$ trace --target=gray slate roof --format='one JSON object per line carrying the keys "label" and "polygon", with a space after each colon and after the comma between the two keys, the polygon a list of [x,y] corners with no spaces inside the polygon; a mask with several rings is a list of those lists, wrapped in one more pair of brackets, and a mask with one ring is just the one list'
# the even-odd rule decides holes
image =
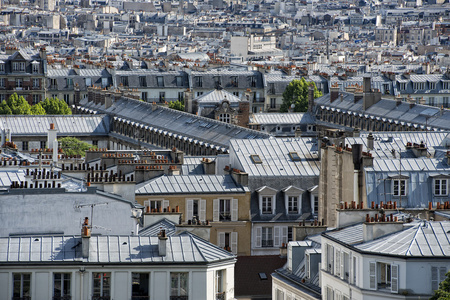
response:
{"label": "gray slate roof", "polygon": [[288,125],[291,124],[315,124],[316,120],[311,114],[307,113],[255,113],[250,116],[250,123],[264,125],[270,125],[275,124],[273,125],[284,124]]}
{"label": "gray slate roof", "polygon": [[167,242],[167,255],[163,257],[158,254],[158,237],[128,236],[94,236],[90,237],[89,258],[84,260],[81,255],[81,238],[74,236],[44,236],[0,238],[0,263],[4,264],[11,263],[29,263],[33,262],[48,263],[66,263],[83,261],[89,263],[122,263],[171,264],[175,263],[182,264],[210,263],[224,260],[235,259],[234,255],[194,235],[187,233],[179,236],[169,236]]}
{"label": "gray slate roof", "polygon": [[24,135],[28,136],[33,135],[46,136],[51,123],[54,123],[58,135],[70,136],[83,135],[108,135],[109,131],[109,116],[105,115],[48,115],[44,116],[36,115],[4,115],[0,117],[0,129],[2,130],[8,128],[10,129],[12,135]]}
{"label": "gray slate roof", "polygon": [[164,175],[138,185],[137,184],[135,194],[138,195],[144,195],[148,194],[152,195],[163,194],[196,194],[200,193],[204,194],[227,193],[245,193],[247,189],[237,184],[230,175],[182,175],[168,176]]}
{"label": "gray slate roof", "polygon": [[176,223],[175,223],[171,221],[166,218],[164,218],[155,223],[144,228],[139,231],[139,236],[157,236],[161,230],[161,229],[165,229],[166,236],[173,236],[176,230]]}

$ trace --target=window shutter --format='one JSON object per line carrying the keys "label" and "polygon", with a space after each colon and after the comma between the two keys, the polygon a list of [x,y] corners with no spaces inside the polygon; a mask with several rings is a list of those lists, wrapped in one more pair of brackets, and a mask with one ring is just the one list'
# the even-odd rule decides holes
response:
{"label": "window shutter", "polygon": [[431,270],[431,277],[432,291],[433,291],[437,290],[439,286],[438,273],[438,267],[432,267]]}
{"label": "window shutter", "polygon": [[275,226],[274,229],[274,247],[280,247],[280,228],[279,226]]}
{"label": "window shutter", "polygon": [[256,227],[255,230],[256,231],[255,238],[255,247],[261,247],[262,233],[262,227]]}
{"label": "window shutter", "polygon": [[218,220],[219,222],[219,199],[214,199],[213,202],[213,221],[217,222]]}
{"label": "window shutter", "polygon": [[225,233],[223,232],[219,232],[218,235],[218,246],[223,249],[225,246]]}
{"label": "window shutter", "polygon": [[233,254],[237,254],[238,250],[238,233],[236,232],[232,232],[231,235],[231,250]]}
{"label": "window shutter", "polygon": [[341,269],[340,271],[341,279],[344,279],[345,277],[345,272],[344,268],[345,262],[345,254],[342,250],[341,255],[341,263],[340,267]]}
{"label": "window shutter", "polygon": [[287,226],[283,226],[282,228],[281,226],[282,232],[282,238],[281,243],[283,243],[287,244],[288,242],[288,228]]}
{"label": "window shutter", "polygon": [[447,271],[446,267],[440,267],[439,270],[439,283],[446,279],[446,275]]}
{"label": "window shutter", "polygon": [[193,215],[193,201],[191,198],[190,200],[186,200],[186,216],[185,220],[187,223],[187,221],[192,219]]}
{"label": "window shutter", "polygon": [[275,205],[276,205],[275,199],[276,195],[275,195],[271,197],[272,207],[272,214],[275,214],[276,209]]}
{"label": "window shutter", "polygon": [[199,215],[200,221],[204,222],[205,220],[206,222],[206,200],[200,200],[200,211]]}
{"label": "window shutter", "polygon": [[231,221],[238,221],[238,199],[232,199],[232,206],[231,217]]}
{"label": "window shutter", "polygon": [[335,274],[338,276],[340,276],[341,262],[341,252],[338,250],[336,250],[335,259],[336,259],[335,270]]}
{"label": "window shutter", "polygon": [[369,288],[373,290],[377,289],[376,288],[376,262],[370,262],[369,264],[369,268],[370,284]]}
{"label": "window shutter", "polygon": [[165,208],[166,209],[167,209],[169,205],[169,200],[164,200],[162,201],[163,205],[163,212]]}
{"label": "window shutter", "polygon": [[399,278],[398,269],[398,265],[392,264],[391,267],[391,292],[394,293],[398,293],[398,276]]}

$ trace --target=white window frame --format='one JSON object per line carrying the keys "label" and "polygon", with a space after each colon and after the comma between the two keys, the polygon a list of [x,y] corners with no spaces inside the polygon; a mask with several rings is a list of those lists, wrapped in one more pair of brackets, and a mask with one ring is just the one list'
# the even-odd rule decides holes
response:
{"label": "white window frame", "polygon": [[229,200],[230,202],[230,211],[231,217],[229,221],[225,220],[223,222],[238,221],[239,217],[238,212],[239,214],[239,203],[238,199],[233,198],[221,197],[222,198],[213,199],[213,221],[216,222],[222,221],[220,219],[220,200]]}
{"label": "white window frame", "polygon": [[[53,275],[53,288],[52,293],[53,297],[59,298],[59,297],[63,298],[66,296],[71,296],[72,292],[72,273],[68,272],[54,272]],[[67,275],[68,277],[69,290],[68,294],[66,294],[64,293],[65,281]],[[56,283],[60,283],[60,293],[59,295],[55,295],[55,285]],[[57,280],[55,277],[58,273],[61,277]]]}
{"label": "white window frame", "polygon": [[[99,295],[100,297],[104,297],[105,292],[108,291],[108,293],[111,297],[112,289],[112,272],[93,272],[92,275],[92,292],[91,296],[94,296],[95,290],[94,292],[95,287],[94,282],[96,280],[95,278],[95,274],[100,274],[100,280]],[[109,287],[105,287],[103,286],[104,282],[104,274],[109,274]]]}
{"label": "white window frame", "polygon": [[262,195],[260,198],[260,208],[261,214],[274,214],[274,196],[268,195]]}
{"label": "white window frame", "polygon": [[[393,197],[407,196],[408,194],[408,179],[400,178],[396,178],[392,179],[392,193]],[[404,193],[401,192],[401,185],[402,181],[404,184]],[[394,187],[396,187],[396,182],[398,182],[398,190]]]}
{"label": "white window frame", "polygon": [[144,201],[144,206],[147,207],[145,208],[150,207],[150,213],[153,208],[154,208],[158,211],[155,212],[159,212],[158,207],[157,205],[153,207],[152,208],[152,204],[157,204],[159,201],[162,208],[163,213],[164,212],[164,208],[167,208],[169,205],[169,200],[159,199],[149,199]]}
{"label": "white window frame", "polygon": [[[265,226],[261,227],[262,232],[261,237],[261,247],[265,248],[269,248],[274,247],[274,228],[270,226]],[[270,236],[271,238],[271,239],[269,238]],[[265,246],[264,244],[265,242]]]}
{"label": "white window frame", "polygon": [[194,198],[190,199],[186,199],[186,216],[185,221],[193,219],[193,215],[194,201],[198,201],[198,220],[202,222],[206,222],[206,200],[204,199],[197,198]]}
{"label": "white window frame", "polygon": [[32,85],[33,83],[33,88],[39,88],[39,80],[40,82],[39,78],[33,78],[33,80]]}
{"label": "white window frame", "polygon": [[439,283],[446,279],[447,267],[443,266],[431,266],[431,288],[433,292],[439,288]]}
{"label": "white window frame", "polygon": [[433,181],[433,194],[436,196],[442,197],[443,196],[448,196],[448,182],[449,182],[448,178],[434,178]]}
{"label": "white window frame", "polygon": [[[382,264],[389,266],[390,273],[388,275],[386,268],[386,281],[388,280],[388,276],[390,276],[390,285],[385,289],[391,291],[391,293],[398,293],[399,287],[399,265],[387,262],[379,261],[373,261],[369,263],[369,289],[374,290],[379,290],[378,283],[380,274],[378,273],[380,268]],[[381,288],[382,291],[385,288]]]}

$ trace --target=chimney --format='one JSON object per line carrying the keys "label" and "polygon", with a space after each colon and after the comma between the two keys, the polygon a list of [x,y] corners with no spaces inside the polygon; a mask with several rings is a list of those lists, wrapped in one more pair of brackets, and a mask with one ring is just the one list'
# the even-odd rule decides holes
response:
{"label": "chimney", "polygon": [[161,229],[160,233],[158,235],[158,248],[159,256],[166,256],[166,245],[168,237],[167,237],[164,229]]}
{"label": "chimney", "polygon": [[371,131],[367,137],[367,149],[369,150],[373,150],[374,148],[374,138],[372,133]]}
{"label": "chimney", "polygon": [[364,77],[363,80],[363,93],[367,93],[371,92],[371,78],[369,77]]}
{"label": "chimney", "polygon": [[208,158],[203,158],[201,162],[203,166],[205,174],[208,175],[215,175],[215,160],[212,160]]}
{"label": "chimney", "polygon": [[339,87],[336,83],[335,85],[332,85],[330,89],[330,103],[331,103],[338,98],[339,94]]}
{"label": "chimney", "polygon": [[363,80],[363,110],[365,110],[369,108],[381,100],[381,94],[380,90],[372,91],[371,86],[371,78],[369,77],[364,77]]}
{"label": "chimney", "polygon": [[187,89],[184,94],[185,113],[186,112],[191,113],[195,113],[193,111],[193,92],[189,89]]}
{"label": "chimney", "polygon": [[54,123],[50,123],[50,130],[49,128],[48,133],[47,146],[48,148],[53,147],[54,143],[54,141],[57,141],[57,129],[55,129],[55,125]]}
{"label": "chimney", "polygon": [[394,233],[402,230],[403,228],[403,223],[399,222],[386,222],[378,221],[380,222],[374,221],[376,222],[367,222],[363,223],[363,241],[365,242],[373,240],[379,237]]}
{"label": "chimney", "polygon": [[354,170],[359,170],[361,166],[362,154],[362,144],[353,144],[352,147],[353,162],[354,166]]}
{"label": "chimney", "polygon": [[91,234],[90,230],[89,221],[88,217],[85,217],[85,220],[82,226],[81,236],[82,238],[82,257],[85,258],[89,258],[89,246]]}

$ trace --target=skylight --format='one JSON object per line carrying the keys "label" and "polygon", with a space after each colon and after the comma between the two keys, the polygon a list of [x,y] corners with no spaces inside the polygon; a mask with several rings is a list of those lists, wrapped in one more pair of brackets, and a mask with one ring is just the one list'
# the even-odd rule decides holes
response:
{"label": "skylight", "polygon": [[262,164],[262,161],[260,157],[258,156],[260,155],[253,154],[255,155],[250,155],[251,158],[254,164]]}
{"label": "skylight", "polygon": [[289,155],[292,161],[301,161],[301,159],[297,152],[290,152]]}

